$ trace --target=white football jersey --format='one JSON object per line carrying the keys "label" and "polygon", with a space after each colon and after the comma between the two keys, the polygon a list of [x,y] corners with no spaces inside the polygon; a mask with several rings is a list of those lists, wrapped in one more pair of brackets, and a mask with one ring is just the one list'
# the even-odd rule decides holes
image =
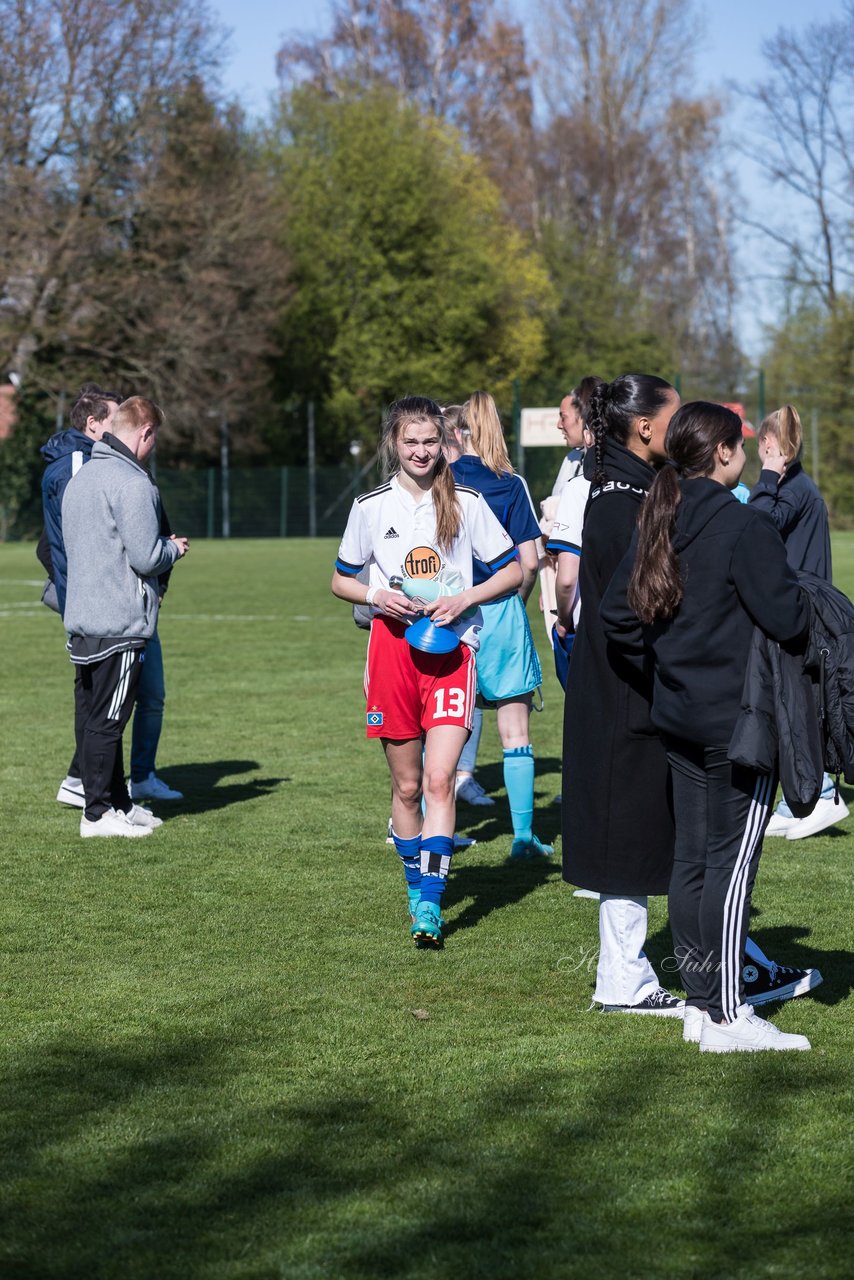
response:
{"label": "white football jersey", "polygon": [[[480,493],[466,486],[456,485],[456,495],[462,518],[458,534],[449,551],[440,550],[436,537],[436,520],[431,491],[417,498],[400,485],[396,475],[387,482],[354,500],[338,553],[335,566],[342,575],[357,577],[366,566],[369,570],[369,585],[388,589],[392,576],[432,581],[449,570],[456,572],[465,588],[472,587],[474,555],[494,572],[513,560],[516,553],[513,541],[501,525]],[[475,618],[457,620],[451,627],[461,640],[476,650],[482,620],[479,609]]]}

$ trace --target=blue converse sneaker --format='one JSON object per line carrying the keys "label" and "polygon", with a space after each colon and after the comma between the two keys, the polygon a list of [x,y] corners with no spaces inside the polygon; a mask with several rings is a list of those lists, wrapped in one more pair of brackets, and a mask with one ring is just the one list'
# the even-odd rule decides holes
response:
{"label": "blue converse sneaker", "polygon": [[442,929],[444,922],[441,918],[438,904],[428,901],[420,901],[417,907],[411,928],[411,935],[417,947],[424,947],[440,948],[442,944]]}
{"label": "blue converse sneaker", "polygon": [[510,856],[513,859],[527,860],[541,857],[550,858],[554,852],[553,846],[542,842],[533,834],[529,841],[519,838],[513,840]]}

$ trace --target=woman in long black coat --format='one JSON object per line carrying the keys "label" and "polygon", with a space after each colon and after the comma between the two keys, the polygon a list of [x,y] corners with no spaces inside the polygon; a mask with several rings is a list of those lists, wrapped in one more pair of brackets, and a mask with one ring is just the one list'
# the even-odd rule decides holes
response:
{"label": "woman in long black coat", "polygon": [[600,952],[594,1000],[607,1010],[681,1016],[682,1004],[662,988],[643,950],[647,929],[647,895],[667,893],[673,859],[674,833],[671,807],[661,799],[669,794],[668,766],[664,747],[650,720],[651,690],[621,656],[607,644],[599,617],[600,602],[612,576],[629,547],[641,504],[660,466],[665,462],[664,435],[680,396],[663,378],[629,373],[594,389],[588,421],[596,442],[584,461],[593,482],[585,516],[579,582],[582,610],[570,664],[565,707],[563,766],[563,874],[568,883],[600,893]]}

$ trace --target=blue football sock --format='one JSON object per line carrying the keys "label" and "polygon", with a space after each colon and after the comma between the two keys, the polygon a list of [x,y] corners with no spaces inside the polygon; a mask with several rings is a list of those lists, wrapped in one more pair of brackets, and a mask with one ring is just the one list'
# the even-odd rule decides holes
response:
{"label": "blue football sock", "polygon": [[505,750],[503,754],[503,770],[505,787],[507,792],[515,839],[530,841],[532,837],[532,828],[534,804],[534,766],[533,747],[529,744],[523,747]]}
{"label": "blue football sock", "polygon": [[453,851],[453,836],[433,836],[421,840],[421,901],[427,900],[439,906],[446,883]]}
{"label": "blue football sock", "polygon": [[419,889],[421,881],[420,853],[421,839],[421,834],[411,838],[401,838],[392,829],[392,835],[395,847],[402,863],[407,886],[408,889]]}

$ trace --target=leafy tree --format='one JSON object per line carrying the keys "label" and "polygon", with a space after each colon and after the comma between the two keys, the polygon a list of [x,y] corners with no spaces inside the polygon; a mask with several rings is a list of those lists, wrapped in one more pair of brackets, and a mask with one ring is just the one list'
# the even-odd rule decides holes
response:
{"label": "leafy tree", "polygon": [[[765,362],[767,377],[767,400],[769,409],[790,402],[798,408],[804,426],[805,440],[804,463],[820,487],[836,526],[854,526],[854,344],[854,299],[838,295],[834,308],[828,311],[819,304],[803,305],[796,309],[775,332]],[[813,452],[813,420],[816,428],[818,453]]]}
{"label": "leafy tree", "polygon": [[284,111],[272,157],[280,176],[285,247],[292,264],[293,297],[283,321],[283,377],[291,388],[316,399],[326,412],[322,448],[330,458],[355,434],[374,440],[382,406],[409,389],[449,400],[482,386],[509,403],[511,381],[536,371],[544,352],[544,320],[549,308],[547,280],[541,264],[503,214],[500,194],[452,129],[381,88],[335,100],[308,88],[295,92]]}
{"label": "leafy tree", "polygon": [[55,428],[50,404],[45,397],[26,387],[15,399],[16,422],[10,436],[0,441],[0,542],[10,538],[37,537],[43,523],[40,492],[40,483],[44,465],[39,450]]}

